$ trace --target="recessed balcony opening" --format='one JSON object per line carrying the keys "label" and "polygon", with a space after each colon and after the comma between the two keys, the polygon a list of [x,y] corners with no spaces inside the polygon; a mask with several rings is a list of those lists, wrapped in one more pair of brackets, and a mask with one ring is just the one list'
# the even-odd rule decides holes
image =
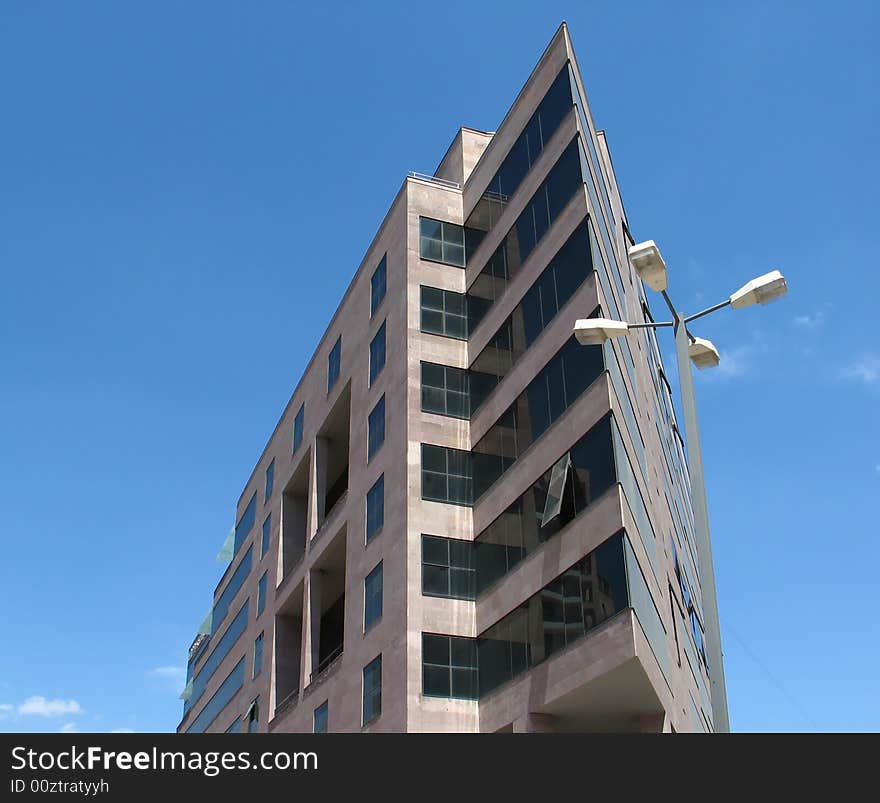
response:
{"label": "recessed balcony opening", "polygon": [[318,503],[317,530],[321,527],[347,495],[350,442],[351,391],[350,384],[344,388],[319,433],[316,444],[317,449],[316,460]]}
{"label": "recessed balcony opening", "polygon": [[346,533],[344,528],[326,548],[310,573],[310,594],[312,625],[311,642],[312,665],[310,682],[322,675],[342,655],[345,629],[345,578],[346,562],[345,555]]}
{"label": "recessed balcony opening", "polygon": [[281,575],[279,581],[288,575],[303,559],[306,546],[309,487],[309,472],[310,460],[307,453],[301,460],[299,465],[283,492],[281,518]]}
{"label": "recessed balcony opening", "polygon": [[304,591],[304,581],[300,583],[283,607],[276,613],[275,621],[275,717],[297,704],[299,694],[301,665]]}

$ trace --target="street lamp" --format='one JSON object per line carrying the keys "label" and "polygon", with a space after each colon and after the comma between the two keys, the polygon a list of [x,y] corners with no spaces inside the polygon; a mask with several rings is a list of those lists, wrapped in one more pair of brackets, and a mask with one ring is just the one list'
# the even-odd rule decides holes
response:
{"label": "street lamp", "polygon": [[580,345],[598,345],[612,338],[624,336],[633,329],[674,327],[682,409],[685,421],[688,461],[697,545],[709,659],[713,723],[716,732],[729,732],[729,724],[710,533],[692,373],[689,360],[699,369],[714,367],[721,361],[718,351],[711,341],[694,336],[688,331],[687,324],[725,307],[739,309],[756,304],[765,304],[780,298],[787,292],[786,281],[779,271],[775,270],[751,280],[724,301],[687,317],[676,309],[666,290],[668,282],[666,265],[654,241],[650,240],[632,246],[627,252],[635,270],[644,283],[662,295],[673,317],[669,322],[639,324],[600,318],[580,319],[575,322],[574,334]]}

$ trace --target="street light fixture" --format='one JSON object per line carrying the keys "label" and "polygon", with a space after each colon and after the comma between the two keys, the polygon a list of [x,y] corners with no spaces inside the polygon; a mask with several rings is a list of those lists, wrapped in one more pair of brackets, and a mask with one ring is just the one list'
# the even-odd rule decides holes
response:
{"label": "street light fixture", "polygon": [[577,319],[574,328],[574,333],[576,338],[581,345],[600,345],[610,338],[626,335],[629,329],[629,325],[623,322],[603,318]]}
{"label": "street light fixture", "polygon": [[601,318],[582,319],[575,322],[574,333],[580,345],[597,345],[635,329],[674,327],[682,410],[684,415],[692,499],[709,661],[713,723],[716,732],[729,732],[729,724],[711,543],[694,389],[690,361],[700,370],[718,365],[720,360],[718,349],[708,340],[694,336],[688,331],[687,324],[727,306],[738,309],[756,304],[765,304],[782,297],[787,291],[786,281],[779,271],[775,270],[751,280],[726,300],[689,316],[678,311],[666,291],[668,281],[666,265],[654,241],[650,240],[632,246],[627,253],[639,277],[652,289],[661,293],[673,317],[673,321],[656,323],[631,323]]}
{"label": "street light fixture", "polygon": [[667,269],[658,248],[653,240],[649,240],[631,247],[628,252],[629,257],[639,277],[654,291],[661,292],[667,288]]}
{"label": "street light fixture", "polygon": [[782,297],[787,291],[786,281],[777,269],[752,280],[730,296],[730,304],[734,309],[738,309],[755,304],[767,304]]}
{"label": "street light fixture", "polygon": [[720,356],[718,351],[712,342],[706,339],[695,337],[689,346],[688,353],[691,360],[696,367],[701,370],[717,366],[720,361]]}

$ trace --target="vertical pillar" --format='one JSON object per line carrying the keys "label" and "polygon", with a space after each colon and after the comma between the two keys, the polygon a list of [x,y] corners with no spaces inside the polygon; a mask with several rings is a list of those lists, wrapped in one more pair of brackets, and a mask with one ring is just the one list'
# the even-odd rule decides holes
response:
{"label": "vertical pillar", "polygon": [[696,534],[700,581],[709,669],[714,732],[729,732],[729,723],[720,629],[708,514],[692,372],[688,351],[689,341],[683,316],[676,312],[675,339],[682,406],[687,438],[687,459]]}

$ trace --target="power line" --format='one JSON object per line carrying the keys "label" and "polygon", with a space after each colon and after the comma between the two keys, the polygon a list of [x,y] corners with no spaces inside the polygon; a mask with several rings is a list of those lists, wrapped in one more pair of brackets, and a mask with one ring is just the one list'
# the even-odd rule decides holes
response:
{"label": "power line", "polygon": [[760,669],[777,689],[786,699],[804,718],[816,731],[822,730],[809,713],[807,709],[786,687],[768,668],[733,627],[731,627],[728,621],[724,619],[724,629],[736,639],[745,652]]}

